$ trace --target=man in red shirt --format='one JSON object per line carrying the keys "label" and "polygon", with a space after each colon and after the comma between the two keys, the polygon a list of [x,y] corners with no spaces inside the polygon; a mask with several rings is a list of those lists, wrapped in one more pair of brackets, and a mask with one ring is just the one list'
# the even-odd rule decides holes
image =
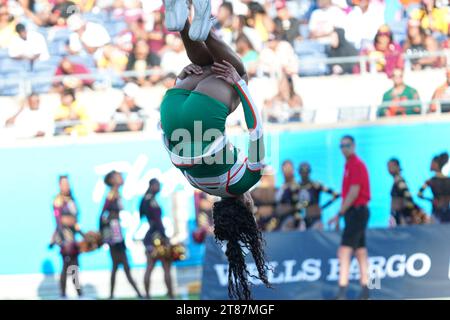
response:
{"label": "man in red shirt", "polygon": [[341,140],[340,147],[342,152],[346,159],[345,171],[342,188],[343,201],[338,215],[331,219],[329,223],[335,223],[338,228],[339,224],[339,218],[344,216],[345,224],[345,228],[343,232],[341,244],[338,250],[339,268],[339,291],[337,299],[345,299],[349,280],[349,274],[351,258],[354,253],[358,261],[360,270],[360,282],[362,289],[360,299],[368,299],[369,295],[368,288],[368,256],[366,247],[365,234],[369,216],[369,211],[367,205],[370,199],[370,189],[368,172],[366,166],[362,161],[355,153],[355,142],[353,137],[346,135]]}

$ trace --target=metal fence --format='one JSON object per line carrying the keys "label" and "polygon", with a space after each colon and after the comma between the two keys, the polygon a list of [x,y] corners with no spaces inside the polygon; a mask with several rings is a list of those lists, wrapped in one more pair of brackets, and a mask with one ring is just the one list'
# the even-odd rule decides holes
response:
{"label": "metal fence", "polygon": [[[92,80],[97,84],[103,87],[121,87],[124,83],[123,79],[137,77],[147,77],[155,74],[153,70],[147,70],[142,72],[130,71],[119,73],[112,71],[98,71],[88,74],[77,74],[65,76],[44,77],[37,75],[32,72],[32,66],[30,63],[30,70],[26,71],[15,73],[13,78],[0,78],[0,88],[5,87],[18,86],[18,92],[23,95],[32,91],[33,87],[37,85],[50,84],[62,82],[68,78],[76,78],[80,80]],[[308,58],[304,60],[299,58],[300,69],[304,65],[322,64],[329,65],[341,63],[356,63],[360,65],[361,73],[377,73],[376,65],[380,58],[365,56],[350,56],[352,57],[328,58]],[[450,62],[450,50],[447,49],[435,52],[415,52],[402,55],[405,60],[405,68],[410,69],[411,65],[410,61],[414,59],[419,59],[425,57],[444,57]]]}

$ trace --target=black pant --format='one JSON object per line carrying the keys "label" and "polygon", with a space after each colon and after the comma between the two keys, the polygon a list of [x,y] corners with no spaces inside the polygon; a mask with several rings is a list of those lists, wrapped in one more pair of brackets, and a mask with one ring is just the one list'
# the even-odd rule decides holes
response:
{"label": "black pant", "polygon": [[369,217],[369,211],[367,206],[360,206],[356,207],[352,207],[346,212],[344,216],[345,224],[345,228],[342,237],[341,245],[346,246],[352,247],[354,249],[362,248],[366,247],[366,238],[365,233]]}
{"label": "black pant", "polygon": [[435,209],[433,213],[438,219],[440,223],[449,223],[450,221],[450,209],[449,207],[447,208],[441,208]]}
{"label": "black pant", "polygon": [[[60,278],[60,284],[61,294],[63,297],[66,296],[66,292],[67,274],[69,267],[73,266],[74,267],[78,267],[78,255],[62,255],[63,261],[63,267]],[[71,276],[73,277],[72,279],[75,285],[79,285],[77,281],[79,280],[74,277],[78,277],[78,273],[75,273]],[[81,296],[82,294],[81,288],[76,288],[78,295]]]}
{"label": "black pant", "polygon": [[126,252],[126,247],[124,241],[119,243],[110,245],[110,251],[111,257],[113,264],[111,275],[110,284],[110,295],[111,299],[114,295],[114,293],[116,274],[119,266],[122,265],[128,281],[136,292],[138,296],[142,296],[141,295],[134,280],[131,275],[130,268],[127,257]]}

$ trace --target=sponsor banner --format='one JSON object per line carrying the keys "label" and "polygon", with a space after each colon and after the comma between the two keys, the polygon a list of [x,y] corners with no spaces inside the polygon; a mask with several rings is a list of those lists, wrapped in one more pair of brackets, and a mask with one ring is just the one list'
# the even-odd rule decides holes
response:
{"label": "sponsor banner", "polygon": [[[400,227],[393,229],[374,229],[366,231],[370,266],[369,274],[370,280],[369,286],[371,299],[404,299],[446,297],[450,297],[450,248],[447,243],[450,236],[450,225],[427,225],[423,226]],[[336,254],[340,241],[340,234],[336,232],[307,231],[303,232],[277,232],[265,234],[267,258],[273,270],[269,272],[269,279],[274,289],[267,289],[257,280],[249,278],[253,285],[254,299],[331,299],[337,294],[337,282],[339,274],[339,264]],[[202,299],[227,299],[228,265],[224,252],[224,247],[219,246],[212,237],[207,239],[202,282]],[[356,258],[352,259],[350,270],[349,298],[356,298],[359,293],[359,268]],[[250,254],[247,254],[247,261],[251,274],[256,274],[256,269]]]}

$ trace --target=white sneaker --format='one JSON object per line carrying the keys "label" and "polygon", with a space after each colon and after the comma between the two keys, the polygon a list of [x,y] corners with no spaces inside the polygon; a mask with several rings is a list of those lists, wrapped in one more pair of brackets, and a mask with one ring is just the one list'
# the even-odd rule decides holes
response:
{"label": "white sneaker", "polygon": [[205,41],[207,38],[213,23],[211,17],[211,7],[210,0],[192,0],[194,8],[194,16],[189,32],[189,37],[194,41]]}
{"label": "white sneaker", "polygon": [[164,0],[165,14],[165,24],[166,28],[170,31],[179,31],[183,30],[189,15],[189,10],[187,0]]}

